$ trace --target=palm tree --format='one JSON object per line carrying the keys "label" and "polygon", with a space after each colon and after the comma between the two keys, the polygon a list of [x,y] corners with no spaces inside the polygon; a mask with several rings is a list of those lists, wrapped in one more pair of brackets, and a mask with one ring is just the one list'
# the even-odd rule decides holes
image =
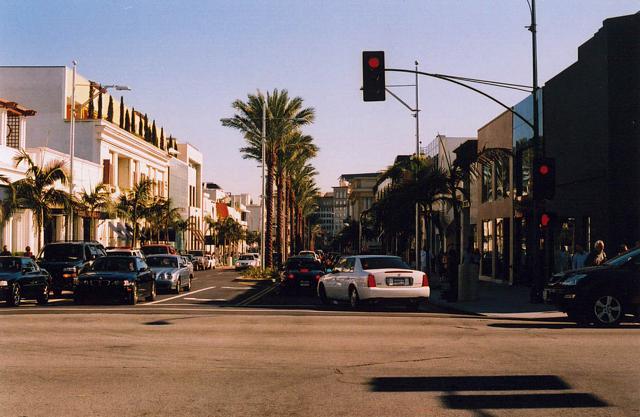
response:
{"label": "palm tree", "polygon": [[131,247],[135,247],[138,236],[139,227],[139,223],[145,216],[147,207],[151,198],[153,185],[153,181],[147,178],[134,185],[132,189],[121,194],[118,199],[117,206],[118,213],[127,221],[131,223],[133,230],[132,243]]}
{"label": "palm tree", "polygon": [[275,172],[278,161],[278,151],[284,139],[301,126],[311,123],[314,118],[314,108],[303,108],[303,101],[301,97],[290,98],[286,90],[280,91],[276,89],[271,94],[267,93],[266,97],[261,93],[249,94],[246,102],[238,99],[231,104],[236,113],[233,117],[221,119],[222,125],[233,128],[243,133],[246,146],[240,149],[244,159],[253,159],[262,162],[262,114],[264,106],[267,115],[265,149],[266,158],[265,163],[267,172],[265,197],[266,201],[265,230],[265,266],[270,267],[273,262],[273,247],[272,236],[273,214],[273,191]]}
{"label": "palm tree", "polygon": [[89,235],[91,240],[95,240],[95,219],[99,218],[101,213],[108,213],[112,207],[111,194],[105,184],[98,184],[90,191],[83,190],[77,198],[74,198],[74,203],[81,215],[83,214],[90,219],[90,231]]}
{"label": "palm tree", "polygon": [[38,249],[42,248],[42,239],[44,224],[51,218],[51,208],[63,206],[67,207],[70,201],[68,193],[55,187],[59,185],[66,186],[68,177],[65,169],[65,161],[55,160],[42,167],[36,164],[25,150],[21,150],[19,154],[14,157],[14,162],[16,167],[25,162],[27,167],[24,178],[12,183],[15,190],[15,206],[18,208],[31,210],[37,229]]}

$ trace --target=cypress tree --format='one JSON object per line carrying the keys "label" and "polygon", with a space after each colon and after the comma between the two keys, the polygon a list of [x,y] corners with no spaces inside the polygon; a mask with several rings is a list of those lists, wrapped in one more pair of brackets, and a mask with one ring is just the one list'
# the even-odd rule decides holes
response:
{"label": "cypress tree", "polygon": [[113,97],[111,96],[109,96],[109,100],[107,112],[107,119],[109,122],[113,122]]}
{"label": "cypress tree", "polygon": [[165,144],[164,131],[162,126],[160,136],[160,148],[164,150],[165,148]]}
{"label": "cypress tree", "polygon": [[120,101],[120,105],[119,122],[119,126],[120,128],[124,128],[124,115],[125,117],[124,105],[123,96],[121,96]]}
{"label": "cypress tree", "polygon": [[136,130],[135,129],[135,109],[136,108],[132,107],[131,116],[131,123],[130,128],[132,129],[129,131],[135,134]]}
{"label": "cypress tree", "polygon": [[138,128],[138,135],[141,137],[143,137],[143,123],[142,116],[139,121]]}
{"label": "cypress tree", "polygon": [[97,117],[98,119],[102,119],[103,113],[103,101],[102,97],[103,95],[101,90],[99,90],[98,103]]}
{"label": "cypress tree", "polygon": [[95,90],[93,82],[90,82],[89,91],[88,115],[88,119],[93,119],[94,107],[94,99],[93,95]]}
{"label": "cypress tree", "polygon": [[152,124],[152,143],[157,147],[159,143],[158,142],[158,138],[156,125],[155,120],[154,120]]}
{"label": "cypress tree", "polygon": [[126,131],[130,131],[130,125],[129,112],[130,111],[126,110],[125,117],[125,123],[124,128]]}
{"label": "cypress tree", "polygon": [[147,114],[145,114],[144,119],[144,138],[146,141],[150,141],[150,133],[149,129],[148,118]]}

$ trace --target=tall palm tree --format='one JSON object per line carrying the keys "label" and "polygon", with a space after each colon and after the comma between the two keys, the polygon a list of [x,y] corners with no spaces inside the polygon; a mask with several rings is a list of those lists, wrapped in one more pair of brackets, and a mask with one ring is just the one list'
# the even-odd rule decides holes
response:
{"label": "tall palm tree", "polygon": [[121,194],[118,199],[117,204],[117,211],[123,218],[131,224],[133,231],[132,242],[131,246],[135,248],[138,237],[140,222],[146,214],[146,210],[151,198],[153,186],[153,181],[147,178],[139,182],[130,190]]}
{"label": "tall palm tree", "polygon": [[77,211],[90,219],[90,231],[89,235],[91,240],[95,240],[95,219],[99,217],[101,213],[107,213],[111,211],[112,205],[111,194],[105,184],[98,184],[91,191],[83,190],[80,195],[74,198],[74,204],[76,207]]}
{"label": "tall palm tree", "polygon": [[31,210],[37,229],[38,249],[42,248],[42,240],[44,224],[51,218],[51,209],[58,207],[68,207],[70,203],[69,194],[55,187],[58,185],[65,186],[68,180],[68,176],[65,169],[65,161],[55,160],[43,166],[37,165],[25,150],[21,150],[19,154],[14,157],[15,166],[25,163],[27,167],[24,178],[12,183],[15,190],[16,206],[18,208]]}
{"label": "tall palm tree", "polygon": [[240,149],[244,159],[253,159],[262,162],[262,115],[264,106],[266,111],[265,165],[267,170],[265,197],[266,202],[265,229],[265,266],[270,267],[273,262],[273,244],[272,240],[273,212],[273,190],[278,150],[283,140],[292,132],[302,126],[313,122],[314,116],[314,108],[303,108],[303,100],[299,97],[290,98],[286,90],[279,91],[275,89],[272,94],[268,92],[266,96],[259,92],[255,94],[248,94],[247,101],[237,100],[232,103],[232,108],[237,112],[233,117],[221,119],[222,125],[236,129],[243,134],[246,146]]}

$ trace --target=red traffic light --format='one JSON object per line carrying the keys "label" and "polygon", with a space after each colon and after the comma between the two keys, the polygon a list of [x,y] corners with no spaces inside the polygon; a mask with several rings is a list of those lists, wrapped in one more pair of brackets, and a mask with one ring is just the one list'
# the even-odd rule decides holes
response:
{"label": "red traffic light", "polygon": [[379,58],[374,56],[375,57],[370,57],[368,60],[368,66],[372,69],[376,69],[380,66],[380,62]]}
{"label": "red traffic light", "polygon": [[550,170],[549,166],[545,164],[539,166],[539,172],[541,175],[545,175],[549,174]]}
{"label": "red traffic light", "polygon": [[547,227],[551,222],[551,217],[549,214],[545,213],[541,215],[540,222],[543,227]]}

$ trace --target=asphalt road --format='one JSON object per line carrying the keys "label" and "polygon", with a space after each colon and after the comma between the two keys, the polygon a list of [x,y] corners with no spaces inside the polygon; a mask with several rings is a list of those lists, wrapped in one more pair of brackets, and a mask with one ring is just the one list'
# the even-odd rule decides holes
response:
{"label": "asphalt road", "polygon": [[315,298],[304,294],[283,296],[274,291],[255,299],[266,287],[236,280],[239,274],[232,271],[198,271],[190,293],[161,295],[155,304],[75,306],[68,300],[53,301],[51,306],[41,307],[28,303],[18,308],[0,308],[0,416],[461,416],[493,417],[502,416],[640,416],[640,325],[627,324],[615,329],[580,328],[564,320],[502,320],[454,314],[428,306],[417,314],[394,308],[352,312],[344,305],[320,306]]}

